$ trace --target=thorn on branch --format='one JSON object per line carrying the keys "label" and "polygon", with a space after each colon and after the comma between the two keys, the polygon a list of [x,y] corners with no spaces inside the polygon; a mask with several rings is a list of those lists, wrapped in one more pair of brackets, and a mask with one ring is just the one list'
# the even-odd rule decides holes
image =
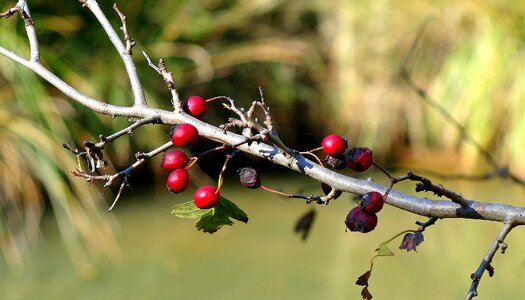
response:
{"label": "thorn on branch", "polygon": [[431,217],[425,222],[416,221],[416,225],[420,226],[421,230],[422,231],[423,231],[428,227],[434,225],[438,219],[439,218],[433,217]]}
{"label": "thorn on branch", "polygon": [[130,188],[130,186],[128,180],[128,176],[124,176],[123,180],[119,188],[119,190],[113,202],[107,211],[109,212],[112,211],[120,197],[122,193],[125,188]]}

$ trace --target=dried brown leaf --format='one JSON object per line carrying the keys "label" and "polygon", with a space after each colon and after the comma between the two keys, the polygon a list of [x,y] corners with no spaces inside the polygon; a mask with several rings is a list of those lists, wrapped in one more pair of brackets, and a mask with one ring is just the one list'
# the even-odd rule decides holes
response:
{"label": "dried brown leaf", "polygon": [[302,240],[306,240],[314,222],[316,213],[315,210],[312,209],[300,217],[296,223],[295,228],[295,232],[300,234],[302,239]]}
{"label": "dried brown leaf", "polygon": [[416,247],[424,241],[424,237],[422,233],[418,231],[414,233],[406,233],[401,244],[398,249],[409,251],[413,250],[413,251],[417,252],[417,251]]}
{"label": "dried brown leaf", "polygon": [[368,286],[368,279],[369,279],[371,275],[371,272],[372,271],[368,270],[357,279],[356,284],[357,285],[364,286]]}
{"label": "dried brown leaf", "polygon": [[362,298],[365,300],[369,300],[373,298],[373,297],[369,291],[368,288],[368,286],[366,286],[362,289],[361,294]]}

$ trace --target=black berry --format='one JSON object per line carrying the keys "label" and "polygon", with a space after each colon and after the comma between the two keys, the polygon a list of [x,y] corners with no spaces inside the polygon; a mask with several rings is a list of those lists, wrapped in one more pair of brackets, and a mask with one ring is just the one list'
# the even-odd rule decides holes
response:
{"label": "black berry", "polygon": [[259,176],[258,177],[257,171],[251,168],[247,167],[248,168],[243,168],[238,170],[239,178],[240,176],[240,181],[242,185],[248,188],[255,189],[260,187],[261,183]]}
{"label": "black berry", "polygon": [[346,161],[344,156],[343,155],[335,156],[328,155],[325,160],[325,163],[332,168],[335,169],[339,170],[344,168],[346,165]]}

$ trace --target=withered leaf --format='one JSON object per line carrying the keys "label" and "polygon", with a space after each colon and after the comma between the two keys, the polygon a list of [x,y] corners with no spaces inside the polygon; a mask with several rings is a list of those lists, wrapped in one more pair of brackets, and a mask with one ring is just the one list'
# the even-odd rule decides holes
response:
{"label": "withered leaf", "polygon": [[305,241],[312,227],[313,223],[314,222],[316,213],[314,209],[312,209],[300,217],[296,223],[294,231],[297,233],[301,234],[301,237],[303,241]]}
{"label": "withered leaf", "polygon": [[368,279],[369,279],[371,275],[371,272],[372,271],[368,270],[357,279],[356,284],[357,285],[364,286],[368,286]]}
{"label": "withered leaf", "polygon": [[373,298],[373,297],[369,291],[368,288],[368,286],[366,286],[362,289],[361,294],[362,298],[365,300],[369,300]]}
{"label": "withered leaf", "polygon": [[417,251],[416,247],[424,241],[424,237],[422,232],[416,231],[418,232],[413,233],[409,233],[405,234],[405,235],[399,249],[409,251],[413,250],[413,251],[417,252]]}

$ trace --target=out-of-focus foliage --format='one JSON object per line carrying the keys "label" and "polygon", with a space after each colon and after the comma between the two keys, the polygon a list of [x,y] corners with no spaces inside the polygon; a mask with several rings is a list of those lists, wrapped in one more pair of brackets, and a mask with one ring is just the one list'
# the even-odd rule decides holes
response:
{"label": "out-of-focus foliage", "polygon": [[[483,146],[517,170],[525,170],[525,164],[519,159],[525,142],[524,94],[525,66],[521,59],[524,49],[523,17],[525,6],[518,1],[464,2],[442,1],[319,1],[252,0],[248,1],[189,0],[169,1],[120,1],[119,6],[127,16],[129,31],[137,43],[134,54],[149,103],[166,109],[170,107],[169,95],[161,78],[148,67],[139,51],[145,50],[153,60],[164,58],[173,73],[181,98],[196,94],[206,97],[228,95],[246,104],[259,97],[257,87],[262,86],[281,135],[288,144],[299,149],[313,148],[319,144],[324,134],[334,131],[348,136],[352,144],[374,148],[376,158],[405,158],[408,153],[417,156],[432,150],[454,154],[460,168],[479,164],[477,153],[468,145],[461,142],[461,136],[437,114],[423,104],[399,77],[399,67],[421,25],[429,23],[409,64],[413,78],[452,113]],[[129,124],[127,119],[98,116],[80,107],[27,71],[0,56],[0,163],[4,168],[0,186],[2,205],[2,244],[5,249],[21,249],[38,235],[38,223],[46,198],[51,204],[71,253],[82,253],[74,250],[96,240],[96,233],[111,241],[107,215],[101,215],[97,209],[100,196],[80,179],[71,179],[68,170],[75,166],[74,159],[60,148],[61,142],[75,143],[117,130]],[[94,17],[76,1],[30,1],[30,6],[40,40],[43,63],[68,83],[89,95],[113,104],[130,105],[131,99],[128,81],[121,61]],[[146,126],[136,132],[133,139],[121,138],[108,148],[108,155],[116,165],[127,164],[134,151],[150,149],[164,142],[166,130],[157,126]],[[0,20],[0,44],[13,50],[27,52],[27,44],[21,20],[15,17]],[[99,2],[116,29],[120,21],[112,9],[112,2]],[[206,120],[218,124],[226,115],[218,104]],[[0,1],[0,10],[14,5],[15,1]],[[6,256],[17,257],[21,251],[3,251]]]}
{"label": "out-of-focus foliage", "polygon": [[[67,171],[76,167],[76,158],[68,154],[62,146],[64,140],[72,139],[73,134],[86,135],[85,130],[78,125],[72,126],[78,113],[70,104],[61,97],[55,97],[42,82],[30,72],[6,60],[0,60],[1,89],[0,110],[0,242],[1,252],[12,270],[20,270],[27,258],[29,246],[37,241],[40,233],[40,222],[47,204],[57,219],[59,229],[72,261],[79,272],[89,272],[91,268],[91,257],[113,255],[117,249],[111,222],[111,216],[103,213],[100,208],[103,198],[97,189],[91,188]],[[7,26],[3,26],[0,35],[4,46],[15,49],[24,42],[23,37],[18,36]]]}

